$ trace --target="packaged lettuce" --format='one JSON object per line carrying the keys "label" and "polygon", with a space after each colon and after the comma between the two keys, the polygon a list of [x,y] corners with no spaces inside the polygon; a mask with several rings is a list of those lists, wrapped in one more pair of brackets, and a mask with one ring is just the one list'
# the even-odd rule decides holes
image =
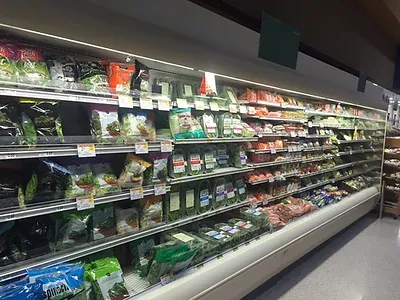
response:
{"label": "packaged lettuce", "polygon": [[233,114],[232,117],[231,121],[232,123],[232,131],[233,137],[242,137],[243,135],[243,128],[241,119],[240,115],[236,114]]}
{"label": "packaged lettuce", "polygon": [[213,196],[211,190],[210,184],[208,180],[204,180],[200,182],[198,186],[196,203],[197,211],[200,214],[204,213],[210,210],[212,206],[212,202]]}
{"label": "packaged lettuce", "polygon": [[155,284],[160,281],[160,277],[168,273],[171,266],[170,262],[173,255],[176,253],[184,252],[189,250],[188,246],[184,244],[176,247],[168,248],[162,248],[156,252],[156,254],[151,264],[148,274],[147,279],[151,285]]}
{"label": "packaged lettuce", "polygon": [[182,209],[180,195],[180,185],[176,185],[172,186],[171,191],[166,197],[167,201],[166,206],[167,212],[167,216],[169,221],[175,221],[181,218],[182,214]]}
{"label": "packaged lettuce", "polygon": [[68,171],[69,171],[70,175],[67,180],[67,182],[65,194],[66,198],[75,198],[79,196],[85,196],[94,194],[94,188],[96,181],[93,175],[89,164],[84,164],[80,165],[72,165],[67,167]]}
{"label": "packaged lettuce", "polygon": [[[20,140],[23,135],[22,129],[20,125],[20,116],[19,107],[17,103],[13,101],[0,100],[0,144],[5,145],[10,145],[19,144]],[[0,66],[0,81],[1,79],[1,64]],[[1,51],[0,53],[0,62],[1,60]],[[0,52],[1,50],[1,42],[0,44]],[[29,129],[28,132],[29,135]]]}
{"label": "packaged lettuce", "polygon": [[217,231],[211,228],[207,227],[202,227],[204,228],[199,229],[199,235],[203,238],[210,241],[217,242],[219,245],[219,251],[224,251],[233,247],[234,241],[233,243],[233,239],[230,235],[223,231]]}
{"label": "packaged lettuce", "polygon": [[189,83],[177,82],[176,85],[177,94],[177,98],[182,98],[187,100],[187,102],[192,103],[194,102],[193,97],[195,94],[196,96],[196,88],[193,84]]}
{"label": "packaged lettuce", "polygon": [[188,160],[188,174],[191,175],[197,175],[202,174],[202,170],[203,162],[201,156],[201,152],[200,148],[195,147],[188,149],[188,156],[187,154]]}
{"label": "packaged lettuce", "polygon": [[195,197],[196,196],[195,189],[195,185],[191,183],[185,183],[180,186],[181,190],[181,203],[183,214],[186,217],[192,216],[196,214]]}
{"label": "packaged lettuce", "polygon": [[46,62],[49,70],[52,86],[68,89],[77,89],[76,81],[77,75],[75,62],[73,58],[69,56],[59,56],[49,54],[51,55],[46,55]]}
{"label": "packaged lettuce", "polygon": [[60,230],[56,244],[55,249],[60,250],[83,244],[89,242],[89,234],[88,230],[89,226],[89,221],[91,216],[90,212],[86,211],[70,213],[63,213],[63,218],[66,222]]}
{"label": "packaged lettuce", "polygon": [[98,206],[93,210],[92,217],[92,240],[98,240],[103,238],[112,236],[116,234],[116,229],[114,215],[114,207],[111,205],[101,205],[103,206]]}
{"label": "packaged lettuce", "polygon": [[140,214],[140,229],[144,229],[158,225],[163,221],[163,213],[162,196],[149,196],[140,200],[141,213]]}
{"label": "packaged lettuce", "polygon": [[141,95],[146,93],[150,91],[149,76],[149,71],[150,71],[148,67],[136,59],[135,62],[135,72],[131,80],[131,90],[141,91]]}
{"label": "packaged lettuce", "polygon": [[242,168],[246,166],[247,164],[247,157],[245,148],[243,145],[239,145],[232,148],[231,147],[230,156],[230,160],[232,161],[232,165],[237,168]]}
{"label": "packaged lettuce", "polygon": [[214,227],[216,231],[222,232],[220,231],[222,231],[226,233],[232,237],[233,239],[233,243],[237,245],[244,241],[246,236],[246,231],[242,230],[240,227],[236,226],[232,226],[228,224],[224,223],[216,223]]}
{"label": "packaged lettuce", "polygon": [[93,289],[96,296],[96,300],[103,300],[124,299],[130,296],[125,286],[122,270],[117,258],[113,257],[112,258],[104,259],[101,261],[97,261],[93,262],[94,267],[95,268],[89,271],[90,276],[93,283]]}
{"label": "packaged lettuce", "polygon": [[226,186],[225,184],[226,192],[227,204],[230,205],[235,204],[237,201],[237,192],[236,188],[234,184],[234,180],[233,180],[232,176],[227,176],[225,177],[226,181]]}
{"label": "packaged lettuce", "polygon": [[10,42],[5,40],[1,41],[0,42],[0,80],[5,81],[16,81],[17,79],[16,56],[16,49],[14,45]]}
{"label": "packaged lettuce", "polygon": [[221,145],[217,145],[217,160],[219,168],[223,168],[228,167],[229,163],[229,158],[228,151],[226,145],[220,144]]}
{"label": "packaged lettuce", "polygon": [[151,172],[151,179],[149,183],[150,185],[156,183],[161,182],[165,182],[167,181],[168,169],[168,160],[169,154],[167,153],[150,153],[148,156],[152,163],[152,167],[150,168]]}
{"label": "packaged lettuce", "polygon": [[104,110],[103,108],[95,109],[97,108],[91,110],[91,131],[93,139],[98,143],[115,144],[121,143],[122,141],[120,134],[120,124],[118,118],[118,113],[116,109],[107,108],[109,110]]}
{"label": "packaged lettuce", "polygon": [[235,184],[237,191],[238,196],[238,200],[242,202],[247,200],[247,187],[242,177],[243,176],[238,175],[236,176],[235,177]]}
{"label": "packaged lettuce", "polygon": [[155,245],[154,238],[150,237],[137,240],[131,243],[130,246],[132,253],[132,264],[134,267],[134,271],[139,274],[140,278],[147,277],[150,266],[155,254],[154,255],[154,251],[151,251]]}
{"label": "packaged lettuce", "polygon": [[85,86],[85,89],[96,92],[109,92],[109,87],[105,67],[98,62],[94,62],[80,61],[76,63],[77,71],[77,77],[79,82]]}
{"label": "packaged lettuce", "polygon": [[228,112],[221,114],[218,118],[218,127],[219,137],[228,138],[232,136],[233,135],[232,128],[232,123],[233,117],[232,119],[232,114]]}
{"label": "packaged lettuce", "polygon": [[155,117],[154,113],[142,112],[134,112],[130,109],[124,110],[122,117],[122,136],[125,144],[130,144],[134,143],[138,141],[154,141],[156,138],[156,131],[154,121],[155,123]]}
{"label": "packaged lettuce", "polygon": [[186,156],[184,150],[180,148],[175,148],[171,156],[170,161],[170,170],[169,175],[173,178],[177,178],[181,177],[186,176],[187,172],[186,171],[187,164],[186,160]]}
{"label": "packaged lettuce", "polygon": [[194,136],[192,130],[192,120],[191,109],[189,108],[182,109],[178,108],[179,109],[172,109],[169,114],[169,127],[171,131],[172,136],[176,139],[179,139],[194,138]]}
{"label": "packaged lettuce", "polygon": [[137,232],[139,229],[139,214],[136,208],[130,208],[132,207],[124,208],[117,207],[115,210],[116,226],[117,234],[121,234]]}
{"label": "packaged lettuce", "polygon": [[202,159],[204,163],[204,169],[206,173],[210,173],[214,171],[216,167],[217,162],[216,151],[215,147],[211,146],[204,146],[202,150]]}
{"label": "packaged lettuce", "polygon": [[208,138],[217,138],[218,136],[217,126],[215,118],[213,114],[209,113],[204,113],[203,115],[198,117],[198,119],[204,131],[204,132]]}
{"label": "packaged lettuce", "polygon": [[241,228],[241,229],[246,231],[246,239],[250,239],[255,237],[259,234],[260,228],[254,224],[252,224],[252,222],[237,218],[233,218],[228,221],[228,222],[231,226],[235,226]]}
{"label": "packaged lettuce", "polygon": [[106,69],[108,78],[108,82],[112,92],[118,94],[129,94],[130,92],[132,76],[134,75],[135,70],[135,66],[131,64],[127,64],[118,62],[108,62]]}
{"label": "packaged lettuce", "polygon": [[118,184],[123,188],[131,188],[138,187],[142,186],[144,179],[144,172],[147,168],[151,167],[151,163],[148,162],[139,157],[132,154],[128,153],[125,160],[124,167],[118,179]]}
{"label": "packaged lettuce", "polygon": [[220,96],[226,98],[232,104],[237,104],[238,102],[237,96],[235,91],[232,87],[226,86],[222,86],[222,89],[220,93]]}
{"label": "packaged lettuce", "polygon": [[95,182],[94,186],[96,196],[101,196],[109,193],[113,193],[121,191],[121,187],[118,185],[118,181],[117,177],[113,172],[109,163],[97,163],[92,166],[93,174],[95,178]]}
{"label": "packaged lettuce", "polygon": [[226,191],[226,180],[223,178],[219,178],[214,181],[213,196],[213,205],[214,209],[217,209],[221,207],[226,206],[227,202]]}
{"label": "packaged lettuce", "polygon": [[17,46],[17,56],[16,54],[17,61],[16,65],[18,72],[18,79],[20,82],[37,85],[44,85],[50,80],[50,76],[48,71],[47,66],[44,60],[41,50],[23,46]]}

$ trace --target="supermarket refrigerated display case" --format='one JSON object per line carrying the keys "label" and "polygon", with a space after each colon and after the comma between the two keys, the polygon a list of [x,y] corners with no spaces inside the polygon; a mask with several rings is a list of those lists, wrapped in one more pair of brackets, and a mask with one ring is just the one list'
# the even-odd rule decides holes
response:
{"label": "supermarket refrigerated display case", "polygon": [[[88,285],[101,298],[103,279],[99,279],[104,258],[116,268],[112,271],[119,274],[118,291],[132,298],[146,296],[157,299],[161,297],[214,299],[219,296],[225,298],[239,298],[372,209],[379,199],[386,114],[382,111],[316,95],[308,95],[215,74],[216,89],[203,91],[204,72],[167,65],[150,59],[140,58],[131,63],[85,63],[73,59],[67,62],[94,76],[89,80],[81,74],[69,81],[62,77],[51,77],[53,71],[61,72],[54,65],[67,63],[48,58],[49,47],[44,47],[45,59],[38,59],[40,50],[31,46],[32,40],[27,45],[3,45],[11,51],[17,46],[17,53],[34,52],[36,59],[4,57],[17,66],[14,77],[0,81],[5,131],[1,140],[0,156],[3,170],[0,218],[2,240],[0,280],[4,285],[0,292],[9,295],[15,287],[11,282],[25,276],[28,271],[73,262],[80,266],[88,277],[72,292],[89,294]],[[118,86],[111,86],[111,67],[116,64],[124,71]],[[116,58],[105,51],[102,60]],[[42,123],[49,115],[51,126]],[[118,60],[125,61],[126,57],[120,53]],[[173,275],[174,282],[166,284]],[[24,68],[29,63],[35,67]]]}

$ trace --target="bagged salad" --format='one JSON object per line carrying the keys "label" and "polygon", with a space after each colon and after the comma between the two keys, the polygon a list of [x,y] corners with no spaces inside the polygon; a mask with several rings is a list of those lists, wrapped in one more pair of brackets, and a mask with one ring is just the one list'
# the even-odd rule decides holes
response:
{"label": "bagged salad", "polygon": [[213,146],[204,146],[202,150],[202,160],[204,163],[204,170],[206,173],[210,173],[214,171],[216,168],[217,163],[216,148]]}
{"label": "bagged salad", "polygon": [[200,214],[204,213],[210,210],[211,210],[213,197],[213,193],[212,193],[210,184],[208,180],[204,180],[199,183],[197,192],[196,203],[197,212]]}
{"label": "bagged salad", "polygon": [[138,141],[154,141],[156,138],[156,131],[154,122],[155,120],[155,116],[153,113],[143,112],[145,111],[137,112],[133,112],[129,109],[124,111],[122,115],[122,134],[125,144],[129,144],[134,143]]}
{"label": "bagged salad", "polygon": [[197,175],[202,174],[202,170],[203,162],[201,156],[201,152],[200,148],[195,147],[191,147],[188,151],[188,156],[187,154],[188,160],[188,174],[191,175]]}
{"label": "bagged salad", "polygon": [[202,127],[204,132],[208,138],[217,138],[218,136],[217,124],[215,118],[213,114],[209,113],[204,113],[204,114],[198,117],[198,119]]}
{"label": "bagged salad", "polygon": [[2,209],[9,208],[24,207],[24,199],[22,187],[20,179],[21,175],[20,172],[12,169],[4,168],[0,168],[0,210]]}
{"label": "bagged salad", "polygon": [[[16,103],[5,101],[0,101],[0,144],[19,144],[21,138],[23,134],[21,126],[19,125],[20,121],[20,115],[18,107]],[[1,65],[0,67],[0,74],[1,72]],[[0,48],[1,51],[1,45]],[[1,55],[0,58],[1,61]],[[1,73],[0,76],[1,79]]]}
{"label": "bagged salad", "polygon": [[132,75],[131,84],[131,90],[141,91],[141,94],[146,93],[150,91],[149,78],[149,68],[145,65],[137,60],[135,60],[135,71],[133,77]]}
{"label": "bagged salad", "polygon": [[155,226],[159,224],[163,221],[163,213],[162,196],[149,196],[140,200],[141,211],[140,216],[140,228],[143,229]]}
{"label": "bagged salad", "polygon": [[148,168],[151,167],[151,163],[144,160],[139,157],[129,153],[126,157],[123,170],[122,170],[118,180],[118,184],[123,188],[131,188],[138,187],[142,186],[144,178],[143,172]]}
{"label": "bagged salad", "polygon": [[132,207],[124,208],[119,208],[119,207],[115,209],[116,226],[117,234],[121,234],[137,232],[139,229],[139,214],[136,208],[130,208]]}
{"label": "bagged salad", "polygon": [[131,242],[130,246],[132,253],[132,264],[134,267],[134,271],[139,274],[140,278],[147,277],[150,266],[152,261],[154,257],[154,251],[151,251],[155,245],[154,239],[152,237],[148,238],[145,238]]}
{"label": "bagged salad", "polygon": [[107,108],[107,111],[103,108],[95,108],[91,110],[91,131],[93,139],[98,143],[116,144],[121,143],[120,130],[120,124],[118,118],[118,113],[116,109],[112,108]]}
{"label": "bagged salad", "polygon": [[17,47],[16,57],[17,61],[16,65],[18,74],[18,80],[21,82],[36,85],[45,85],[50,80],[50,76],[48,71],[47,66],[44,60],[41,50],[32,48],[28,46],[26,47],[21,45]]}
{"label": "bagged salad", "polygon": [[147,180],[145,180],[146,184],[151,185],[155,183],[164,182],[168,181],[167,180],[168,170],[168,160],[169,154],[167,153],[150,153],[148,156],[149,160],[152,162],[152,166],[145,171],[147,172],[148,170]]}
{"label": "bagged salad", "polygon": [[171,110],[169,114],[169,125],[171,132],[172,136],[176,139],[186,139],[201,138],[205,138],[206,136],[201,126],[195,118],[191,114],[191,108],[177,108]]}
{"label": "bagged salad", "polygon": [[92,240],[98,240],[103,238],[112,236],[116,234],[116,231],[114,215],[114,207],[111,205],[105,205],[101,206],[96,206],[92,213]]}
{"label": "bagged salad", "polygon": [[106,69],[108,78],[108,82],[112,92],[119,94],[130,94],[131,86],[131,81],[135,71],[135,66],[130,64],[126,64],[117,62],[108,62]]}
{"label": "bagged salad", "polygon": [[30,283],[24,279],[18,282],[14,282],[0,286],[0,294],[2,300],[43,300],[44,296],[43,295],[43,286],[40,282]]}
{"label": "bagged salad", "polygon": [[94,188],[96,181],[95,177],[94,177],[89,164],[84,164],[80,165],[71,165],[67,167],[70,175],[67,179],[65,194],[65,198],[75,198],[81,196],[86,196],[94,194]]}
{"label": "bagged salad", "polygon": [[187,164],[185,152],[183,149],[175,147],[174,149],[170,159],[170,168],[169,175],[173,178],[178,178],[186,176],[187,172],[186,173]]}
{"label": "bagged salad", "polygon": [[214,209],[217,209],[221,207],[226,206],[227,202],[226,189],[226,180],[223,178],[219,178],[214,181],[213,196],[213,205]]}
{"label": "bagged salad", "polygon": [[92,169],[95,180],[94,188],[96,196],[100,196],[105,195],[109,193],[115,193],[121,191],[121,187],[118,185],[118,181],[117,177],[113,172],[109,163],[97,163],[92,165]]}
{"label": "bagged salad", "polygon": [[2,40],[1,42],[0,40],[0,80],[5,81],[17,81],[17,77],[16,58],[17,58],[16,53],[16,47],[10,42],[6,40]]}
{"label": "bagged salad", "polygon": [[52,86],[69,89],[74,89],[77,87],[76,84],[77,72],[75,62],[73,58],[69,56],[62,56],[50,55],[46,56],[46,60],[47,66],[49,70]]}
{"label": "bagged salad", "polygon": [[182,210],[181,201],[180,197],[181,197],[180,185],[176,185],[171,188],[171,192],[169,194],[166,198],[167,199],[166,206],[167,214],[169,222],[170,221],[175,221],[181,218],[182,214]]}
{"label": "bagged salad", "polygon": [[231,113],[227,112],[220,115],[219,114],[218,121],[218,127],[219,137],[226,138],[233,136],[232,124],[233,122],[233,116]]}
{"label": "bagged salad", "polygon": [[106,71],[103,65],[98,62],[80,61],[76,63],[78,83],[79,82],[84,85],[86,90],[97,92],[109,92],[109,87],[107,79]]}
{"label": "bagged salad", "polygon": [[63,213],[63,219],[65,220],[65,224],[61,227],[55,247],[57,251],[83,244],[87,243],[89,240],[89,223],[91,215],[89,211],[83,211],[81,212],[67,213]]}

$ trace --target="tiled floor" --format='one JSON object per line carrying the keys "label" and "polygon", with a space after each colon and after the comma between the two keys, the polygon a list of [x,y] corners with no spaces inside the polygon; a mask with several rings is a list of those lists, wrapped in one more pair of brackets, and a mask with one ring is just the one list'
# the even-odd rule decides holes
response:
{"label": "tiled floor", "polygon": [[269,299],[295,300],[300,299],[315,300],[324,299],[357,300],[389,300],[400,299],[400,220],[394,220],[388,217],[380,220],[376,218],[376,215],[371,213],[359,220],[354,224],[309,254],[246,297],[246,300],[254,299],[258,300]]}

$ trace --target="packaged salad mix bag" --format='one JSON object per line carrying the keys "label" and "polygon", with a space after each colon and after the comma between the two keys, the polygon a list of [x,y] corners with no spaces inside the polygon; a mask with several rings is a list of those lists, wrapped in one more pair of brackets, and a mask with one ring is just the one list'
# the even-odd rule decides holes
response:
{"label": "packaged salad mix bag", "polygon": [[118,184],[123,188],[130,188],[139,187],[143,185],[144,177],[144,173],[147,169],[151,167],[151,163],[148,162],[139,157],[129,153],[126,157],[123,169],[118,179]]}
{"label": "packaged salad mix bag", "polygon": [[98,143],[115,144],[122,143],[122,141],[120,129],[120,125],[118,117],[118,113],[116,109],[107,107],[106,109],[99,107],[91,110],[91,131],[93,139]]}
{"label": "packaged salad mix bag", "polygon": [[5,40],[1,40],[0,43],[0,80],[7,81],[17,81],[17,73],[16,60],[17,58],[16,53],[16,49],[15,44],[14,46],[12,42]]}
{"label": "packaged salad mix bag", "polygon": [[47,84],[50,79],[50,76],[45,62],[41,50],[27,46],[19,45],[15,48],[17,48],[16,57],[17,61],[16,65],[18,74],[18,79],[20,82],[37,85],[43,85]]}

